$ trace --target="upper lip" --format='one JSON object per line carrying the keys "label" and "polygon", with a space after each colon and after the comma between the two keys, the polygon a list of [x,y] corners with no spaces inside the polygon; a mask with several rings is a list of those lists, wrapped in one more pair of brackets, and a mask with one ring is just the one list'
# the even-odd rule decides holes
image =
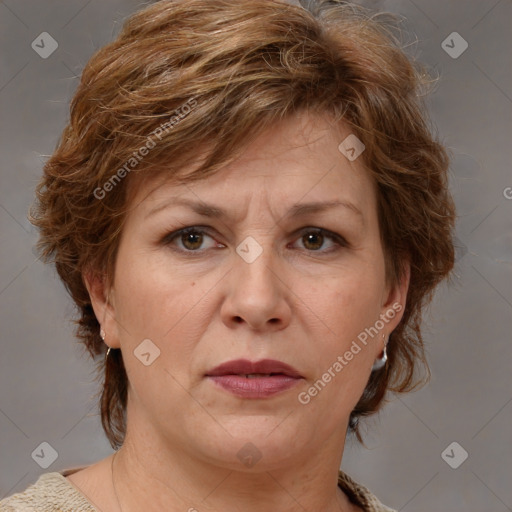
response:
{"label": "upper lip", "polygon": [[206,376],[216,376],[250,374],[269,374],[273,373],[278,374],[283,374],[291,377],[298,378],[302,377],[296,369],[285,363],[277,360],[265,359],[253,362],[245,359],[238,359],[223,363],[214,368],[206,373]]}

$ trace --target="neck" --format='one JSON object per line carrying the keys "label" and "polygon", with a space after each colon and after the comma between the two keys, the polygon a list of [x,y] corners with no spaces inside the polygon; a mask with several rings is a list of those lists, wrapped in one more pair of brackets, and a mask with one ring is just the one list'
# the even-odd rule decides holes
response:
{"label": "neck", "polygon": [[[290,512],[300,509],[307,510],[322,510],[326,512],[351,512],[357,509],[337,486],[338,472],[344,443],[339,447],[339,435],[337,450],[318,450],[319,456],[315,457],[310,454],[293,464],[273,467],[257,464],[249,470],[242,471],[200,460],[179,447],[157,446],[144,436],[139,437],[128,431],[123,446],[116,454],[113,466],[114,488],[118,499],[120,512],[130,512],[143,509],[149,512],[160,510],[198,512],[210,512],[222,510],[243,510],[247,512],[266,510],[276,510]],[[333,449],[332,441],[323,444]]]}

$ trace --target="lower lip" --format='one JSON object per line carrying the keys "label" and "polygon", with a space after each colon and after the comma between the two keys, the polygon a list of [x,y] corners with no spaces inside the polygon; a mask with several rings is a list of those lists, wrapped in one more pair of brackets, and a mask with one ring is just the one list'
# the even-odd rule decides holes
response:
{"label": "lower lip", "polygon": [[278,375],[266,377],[247,378],[236,375],[225,375],[221,376],[209,376],[208,378],[212,380],[218,385],[235,395],[245,398],[265,398],[285,391],[296,385],[301,379],[283,375]]}

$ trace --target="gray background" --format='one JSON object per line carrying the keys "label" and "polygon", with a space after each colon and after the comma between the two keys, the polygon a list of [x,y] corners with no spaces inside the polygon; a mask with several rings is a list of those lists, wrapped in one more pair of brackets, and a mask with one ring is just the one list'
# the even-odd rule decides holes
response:
{"label": "gray background", "polygon": [[[342,468],[367,486],[386,504],[404,512],[460,511],[476,512],[512,510],[511,385],[511,314],[512,304],[511,261],[512,177],[510,171],[512,133],[511,40],[512,1],[508,0],[391,0],[364,4],[405,15],[405,29],[419,40],[409,50],[441,74],[441,81],[428,103],[442,139],[452,152],[451,186],[458,208],[458,259],[453,282],[440,288],[426,321],[425,334],[433,375],[430,385],[404,397],[392,397],[382,413],[368,422],[367,449],[349,441]],[[112,452],[102,432],[93,397],[95,389],[93,365],[73,338],[73,307],[52,269],[38,261],[32,249],[37,236],[25,217],[45,158],[52,152],[68,114],[68,103],[77,84],[77,76],[94,50],[111,40],[119,29],[121,20],[142,5],[135,0],[9,0],[0,3],[2,54],[0,84],[1,141],[2,145],[0,203],[0,308],[1,336],[0,385],[0,498],[26,488],[42,473],[95,462]],[[45,30],[58,41],[58,49],[45,60],[30,47],[33,40]],[[58,457],[48,469],[40,468],[30,454],[45,440],[58,452]],[[458,469],[452,469],[440,455],[455,440],[470,456]],[[441,44],[455,30],[469,43],[469,48],[457,58],[450,57]],[[460,447],[449,453],[452,461],[460,460]]]}

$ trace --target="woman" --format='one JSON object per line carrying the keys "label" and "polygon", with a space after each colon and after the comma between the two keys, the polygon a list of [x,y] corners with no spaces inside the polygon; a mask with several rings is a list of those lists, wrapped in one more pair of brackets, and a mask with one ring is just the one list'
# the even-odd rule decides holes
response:
{"label": "woman", "polygon": [[101,422],[116,453],[92,465],[45,474],[24,492],[1,501],[1,510],[52,510],[97,511],[167,510],[390,511],[367,489],[339,470],[347,432],[362,440],[358,420],[379,410],[387,390],[404,393],[420,383],[412,377],[417,367],[427,370],[420,328],[421,315],[437,284],[448,275],[453,265],[452,235],[454,211],[446,176],[449,161],[444,147],[432,137],[418,94],[429,77],[405,56],[389,25],[354,5],[329,1],[305,2],[301,6],[278,0],[227,1],[179,0],[158,2],[131,16],[117,39],[94,55],[84,70],[61,141],[46,165],[32,222],[40,228],[42,256],[53,261],[80,312],[77,334],[95,358],[104,377],[101,395]]}

